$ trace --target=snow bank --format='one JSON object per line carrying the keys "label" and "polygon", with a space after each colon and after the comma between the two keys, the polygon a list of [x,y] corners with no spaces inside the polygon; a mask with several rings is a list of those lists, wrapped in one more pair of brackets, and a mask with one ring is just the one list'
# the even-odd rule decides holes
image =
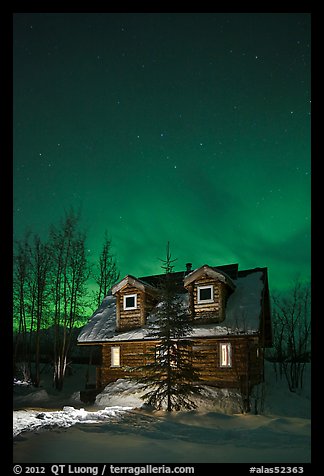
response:
{"label": "snow bank", "polygon": [[295,417],[309,419],[311,418],[311,363],[306,364],[304,375],[304,381],[303,388],[298,390],[297,392],[290,392],[285,377],[281,378],[275,375],[273,363],[266,361],[265,364],[265,378],[266,380],[264,390],[264,413],[268,415],[280,415],[286,417]]}
{"label": "snow bank", "polygon": [[14,386],[30,386],[32,385],[30,381],[23,380],[16,378],[15,377],[13,382]]}
{"label": "snow bank", "polygon": [[231,415],[239,413],[242,411],[242,402],[240,394],[237,391],[228,389],[220,389],[213,387],[208,386],[204,386],[203,389],[202,395],[194,397],[194,401],[197,406],[197,410],[200,412],[214,412],[223,414],[227,414]]}
{"label": "snow bank", "polygon": [[118,405],[122,407],[130,406],[133,408],[141,408],[145,402],[141,398],[145,392],[143,389],[144,385],[142,384],[136,384],[135,382],[128,379],[120,379],[115,382],[108,384],[105,388],[101,393],[97,395],[96,399],[95,404],[99,406],[109,406]]}
{"label": "snow bank", "polygon": [[36,410],[20,411],[15,411],[13,414],[13,436],[15,437],[25,431],[34,431],[43,428],[61,427],[66,428],[78,423],[92,423],[110,420],[120,416],[121,413],[131,409],[131,407],[123,407],[115,406],[97,411],[86,411],[84,408],[78,409],[73,408],[75,407],[65,406],[62,411],[44,411],[40,412]]}
{"label": "snow bank", "polygon": [[17,405],[21,404],[22,405],[35,405],[39,403],[40,402],[44,403],[49,401],[50,397],[45,389],[31,389],[29,394],[28,392],[28,394],[15,397],[15,404]]}
{"label": "snow bank", "polygon": [[64,385],[62,391],[56,390],[53,385],[53,372],[52,368],[44,365],[44,369],[41,373],[41,377],[40,386],[37,388],[30,384],[18,384],[14,378],[13,393],[13,398],[14,408],[19,409],[26,407],[40,407],[56,409],[60,409],[65,405],[69,404],[80,407],[84,405],[80,399],[80,389],[86,388],[85,387],[87,373],[91,382],[95,382],[95,366],[90,366],[83,364],[73,364],[70,372],[66,376],[64,380]]}
{"label": "snow bank", "polygon": [[[133,408],[146,408],[145,401],[141,398],[146,392],[144,384],[138,384],[131,380],[127,379],[120,379],[115,382],[108,384],[102,392],[96,396],[95,406],[107,406],[118,405],[122,407],[130,406]],[[227,389],[219,389],[205,385],[203,388],[202,394],[191,398],[197,404],[197,410],[201,412],[218,412],[228,414],[240,413],[242,406],[241,397],[237,392]]]}

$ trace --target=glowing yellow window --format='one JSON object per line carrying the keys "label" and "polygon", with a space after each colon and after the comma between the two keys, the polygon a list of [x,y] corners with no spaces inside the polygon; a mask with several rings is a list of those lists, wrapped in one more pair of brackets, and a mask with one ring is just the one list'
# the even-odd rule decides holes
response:
{"label": "glowing yellow window", "polygon": [[220,346],[220,366],[223,367],[231,367],[232,365],[232,351],[231,344],[229,343],[221,343]]}
{"label": "glowing yellow window", "polygon": [[112,347],[111,350],[111,367],[120,367],[120,348],[119,346],[117,347]]}

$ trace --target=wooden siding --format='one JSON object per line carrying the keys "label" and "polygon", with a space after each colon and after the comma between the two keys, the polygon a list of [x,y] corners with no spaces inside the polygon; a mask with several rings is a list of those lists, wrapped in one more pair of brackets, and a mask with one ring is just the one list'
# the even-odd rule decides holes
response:
{"label": "wooden siding", "polygon": [[[125,331],[141,327],[145,325],[147,316],[156,303],[156,298],[154,299],[149,293],[141,291],[138,288],[128,285],[120,291],[116,293],[116,331]],[[124,296],[135,294],[137,295],[137,304],[136,309],[124,309]]]}
{"label": "wooden siding", "polygon": [[[193,345],[193,361],[195,366],[199,373],[201,379],[207,384],[225,388],[236,387],[241,386],[242,382],[248,382],[253,385],[262,381],[263,373],[263,360],[262,349],[257,350],[259,345],[258,336],[236,337],[226,337],[222,338],[200,339],[195,339]],[[102,365],[97,370],[97,388],[103,388],[109,383],[121,378],[126,378],[132,375],[136,375],[135,372],[130,372],[130,368],[134,368],[144,366],[147,362],[147,354],[151,354],[153,360],[155,346],[158,345],[157,341],[135,341],[131,342],[116,342],[102,343]],[[220,343],[230,343],[232,350],[232,367],[221,367],[220,362]],[[120,367],[111,367],[111,347],[120,346]]]}
{"label": "wooden siding", "polygon": [[[145,323],[144,302],[144,293],[140,291],[136,288],[129,285],[127,285],[123,290],[116,293],[116,325],[117,331],[125,331],[143,326]],[[124,295],[132,295],[137,294],[137,305],[136,309],[124,310]]]}
{"label": "wooden siding", "polygon": [[[228,297],[231,291],[226,284],[218,280],[214,280],[207,276],[202,276],[193,283],[188,286],[189,298],[189,306],[192,319],[197,320],[203,323],[215,322],[220,323],[225,319],[225,308]],[[199,303],[198,300],[198,288],[201,286],[209,286],[213,285],[213,302]]]}
{"label": "wooden siding", "polygon": [[[102,366],[97,368],[97,388],[103,388],[109,383],[121,378],[126,378],[131,375],[135,376],[136,372],[130,370],[130,368],[134,368],[145,365],[148,361],[147,354],[152,353],[152,357],[155,355],[153,350],[157,342],[146,341],[144,342],[122,342],[106,343],[102,344]],[[120,346],[120,367],[111,367],[111,347]]]}
{"label": "wooden siding", "polygon": [[[214,385],[221,387],[237,387],[242,378],[248,378],[252,384],[254,384],[261,381],[263,364],[262,354],[258,348],[258,337],[249,337],[245,338],[239,337],[225,337],[217,339],[196,339],[194,345],[194,364],[199,372],[201,379]],[[220,344],[225,344],[230,342],[231,346],[232,363],[231,367],[221,367]]]}

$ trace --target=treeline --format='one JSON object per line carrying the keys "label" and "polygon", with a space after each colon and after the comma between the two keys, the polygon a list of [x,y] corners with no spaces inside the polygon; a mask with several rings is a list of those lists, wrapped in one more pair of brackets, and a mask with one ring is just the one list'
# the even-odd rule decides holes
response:
{"label": "treeline", "polygon": [[[53,382],[56,389],[62,389],[72,344],[73,330],[84,323],[86,309],[98,307],[110,288],[120,277],[114,257],[111,251],[111,241],[105,233],[102,249],[97,263],[89,263],[86,250],[86,232],[80,227],[80,215],[70,209],[59,224],[50,226],[47,240],[43,240],[36,234],[27,233],[22,239],[14,241],[14,252],[13,301],[15,335],[14,350],[14,374],[19,365],[23,372],[25,380],[29,380],[37,387],[40,382],[40,355],[42,329],[52,327],[52,353],[49,357],[53,366]],[[97,289],[90,294],[88,285],[90,280],[96,283]]]}

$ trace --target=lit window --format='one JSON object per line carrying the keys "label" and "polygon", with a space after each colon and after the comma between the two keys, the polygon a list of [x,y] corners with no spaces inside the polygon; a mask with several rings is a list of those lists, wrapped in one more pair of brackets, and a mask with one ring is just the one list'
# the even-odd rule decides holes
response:
{"label": "lit window", "polygon": [[129,310],[136,309],[137,307],[137,295],[135,294],[131,295],[124,295],[124,299],[123,303],[124,307],[125,310]]}
{"label": "lit window", "polygon": [[198,294],[198,303],[210,303],[214,302],[213,293],[213,285],[210,285],[206,286],[198,286],[198,290],[197,288]]}
{"label": "lit window", "polygon": [[119,346],[117,347],[111,347],[111,367],[120,367],[120,348]]}
{"label": "lit window", "polygon": [[220,366],[223,367],[231,367],[232,365],[232,353],[231,344],[229,343],[221,343],[220,346]]}

